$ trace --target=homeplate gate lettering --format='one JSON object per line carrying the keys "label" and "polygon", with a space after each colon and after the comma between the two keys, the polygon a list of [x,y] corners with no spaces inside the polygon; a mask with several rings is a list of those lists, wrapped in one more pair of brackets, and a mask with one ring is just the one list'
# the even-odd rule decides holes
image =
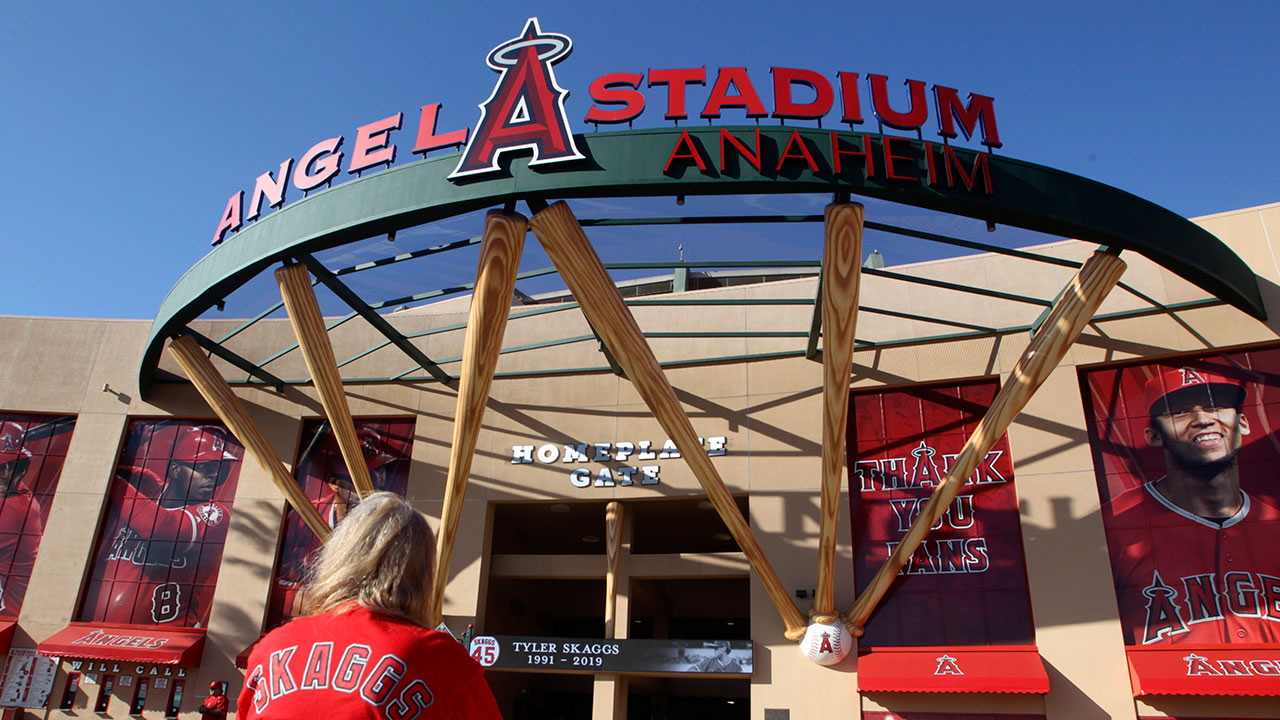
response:
{"label": "homeplate gate lettering", "polygon": [[[679,459],[681,455],[674,442],[667,438],[659,448],[650,441],[621,441],[614,443],[572,443],[512,446],[511,464],[516,465],[537,463],[545,465],[595,463],[625,463],[604,466],[595,471],[588,467],[577,467],[570,472],[569,481],[576,488],[626,486],[659,484],[661,466],[657,464],[638,464],[648,461]],[[709,457],[726,455],[727,436],[699,438]]]}

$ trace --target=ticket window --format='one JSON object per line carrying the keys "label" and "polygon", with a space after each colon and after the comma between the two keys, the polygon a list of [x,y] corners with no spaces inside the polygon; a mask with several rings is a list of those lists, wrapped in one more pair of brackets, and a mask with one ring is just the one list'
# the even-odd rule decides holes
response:
{"label": "ticket window", "polygon": [[69,710],[73,709],[81,679],[81,673],[77,672],[70,672],[67,677],[67,681],[59,706],[59,710]]}
{"label": "ticket window", "polygon": [[169,718],[177,718],[181,707],[185,683],[184,679],[173,680],[168,700],[164,717]]}
{"label": "ticket window", "polygon": [[109,707],[111,694],[114,688],[115,682],[115,676],[111,674],[102,675],[94,709],[96,713],[106,713]]}
{"label": "ticket window", "polygon": [[131,705],[130,714],[136,716],[140,716],[145,706],[149,688],[149,678],[138,678],[135,688],[134,696]]}

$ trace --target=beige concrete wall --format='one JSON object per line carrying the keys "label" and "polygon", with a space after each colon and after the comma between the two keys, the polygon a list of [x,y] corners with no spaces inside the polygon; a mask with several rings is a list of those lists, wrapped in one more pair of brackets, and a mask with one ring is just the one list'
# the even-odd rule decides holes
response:
{"label": "beige concrete wall", "polygon": [[[783,635],[780,618],[758,582],[751,582],[751,620],[758,669],[751,686],[752,718],[763,718],[767,708],[787,708],[795,720],[874,709],[1044,713],[1052,720],[1135,717],[1077,381],[1078,366],[1275,340],[1270,326],[1221,305],[1091,325],[1008,432],[1018,475],[1024,541],[1038,646],[1049,669],[1053,690],[1045,697],[858,694],[854,657],[831,669],[811,665]],[[124,428],[133,417],[213,417],[189,384],[162,384],[143,402],[135,378],[150,323],[0,317],[0,410],[76,414],[77,425],[14,645],[28,648],[59,629],[73,616]],[[455,629],[478,620],[490,565],[488,544],[493,502],[634,499],[701,495],[701,488],[682,460],[660,460],[660,484],[575,488],[569,474],[578,465],[599,469],[600,463],[512,463],[512,446],[650,441],[658,449],[667,437],[629,383],[608,372],[496,380],[478,442],[446,597],[446,618]],[[787,589],[815,587],[820,459],[821,364],[795,357],[672,369],[668,374],[700,436],[725,436],[728,453],[713,462],[732,491],[749,493],[751,526]],[[189,715],[210,679],[238,679],[231,661],[261,630],[283,510],[281,496],[264,470],[248,460],[241,474],[202,666],[187,680]],[[349,385],[352,413],[358,416],[412,416],[417,420],[408,496],[438,527],[452,434],[455,392],[431,381]],[[876,387],[1007,374],[1028,341],[1025,333],[856,352],[854,386]],[[1007,327],[1033,322],[1040,308],[868,278],[861,297],[865,305]],[[637,308],[640,325],[684,330],[806,328],[811,309],[781,305],[707,309]],[[1071,270],[1053,265],[1012,265],[1007,258],[979,255],[894,269],[944,279],[988,278],[993,288],[1042,296],[1066,282]],[[1273,239],[1280,239],[1279,204],[1203,218],[1202,223],[1247,259],[1280,300],[1280,265]],[[323,414],[311,387],[236,387],[280,457],[293,461],[303,421]],[[653,343],[660,360],[797,350],[804,339],[723,338]],[[1130,252],[1125,282],[1162,303],[1204,300],[1204,293]],[[502,356],[500,373],[556,366],[605,366],[594,341]],[[506,347],[590,332],[578,311],[512,320]],[[230,347],[257,362],[293,340],[288,323],[272,321],[237,336]],[[859,334],[889,339],[953,331],[934,324],[863,314]],[[465,324],[466,301],[392,317],[405,332]],[[847,609],[855,599],[846,496],[837,551],[836,607]],[[813,279],[701,292],[720,297],[814,297]],[[382,350],[352,364],[353,375],[392,376],[412,367],[398,351]],[[369,346],[376,335],[357,320],[333,332],[336,354],[341,360]],[[627,683],[604,675],[595,683],[596,718],[614,717]],[[423,339],[427,355],[443,360],[460,356],[464,332],[454,328]],[[1150,714],[1202,711],[1203,701],[1173,698],[1142,706]],[[286,378],[306,375],[296,350],[272,362],[267,369]],[[1082,261],[1088,247],[1063,241],[1037,248],[1037,252]],[[1212,715],[1257,714],[1262,706],[1253,700],[1224,699]],[[1104,314],[1141,307],[1137,297],[1118,289],[1103,307]],[[236,321],[199,322],[196,329],[218,338],[238,325]],[[110,714],[124,717],[131,688],[119,689]],[[154,691],[147,715],[157,714],[168,693]],[[244,375],[218,359],[226,378],[240,380]],[[181,374],[167,357],[161,369]]]}

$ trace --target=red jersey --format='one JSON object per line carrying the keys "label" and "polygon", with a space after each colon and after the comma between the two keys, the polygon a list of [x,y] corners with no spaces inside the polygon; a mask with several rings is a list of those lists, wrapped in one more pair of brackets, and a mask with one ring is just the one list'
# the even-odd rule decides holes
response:
{"label": "red jersey", "polygon": [[211,695],[203,701],[198,711],[205,720],[220,720],[225,718],[229,709],[229,702],[227,696],[221,694],[217,695]]}
{"label": "red jersey", "polygon": [[164,507],[129,483],[120,483],[123,494],[107,554],[102,582],[92,584],[85,603],[85,619],[113,623],[152,624],[176,623],[182,626],[195,627],[206,625],[228,525],[228,510],[218,502],[210,501],[174,508]]}
{"label": "red jersey", "polygon": [[1243,492],[1240,510],[1220,525],[1179,508],[1156,491],[1152,482],[1119,495],[1109,510],[1114,514],[1106,524],[1121,618],[1128,644],[1143,645],[1162,643],[1280,643],[1280,510]]}
{"label": "red jersey", "polygon": [[500,719],[497,706],[480,667],[454,638],[445,633],[428,630],[411,622],[352,604],[321,615],[297,618],[268,634],[255,645],[249,657],[245,686],[238,698],[237,719],[323,717],[327,720],[385,719],[390,720]]}
{"label": "red jersey", "polygon": [[11,619],[17,617],[29,582],[42,534],[42,509],[39,503],[30,493],[20,492],[0,498],[0,618]]}

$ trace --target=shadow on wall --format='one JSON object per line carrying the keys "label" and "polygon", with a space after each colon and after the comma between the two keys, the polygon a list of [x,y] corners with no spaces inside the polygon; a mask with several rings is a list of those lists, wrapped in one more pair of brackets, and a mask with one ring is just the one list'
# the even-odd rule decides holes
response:
{"label": "shadow on wall", "polygon": [[1259,289],[1268,318],[1264,323],[1275,335],[1280,336],[1280,286],[1258,275],[1257,280]]}

